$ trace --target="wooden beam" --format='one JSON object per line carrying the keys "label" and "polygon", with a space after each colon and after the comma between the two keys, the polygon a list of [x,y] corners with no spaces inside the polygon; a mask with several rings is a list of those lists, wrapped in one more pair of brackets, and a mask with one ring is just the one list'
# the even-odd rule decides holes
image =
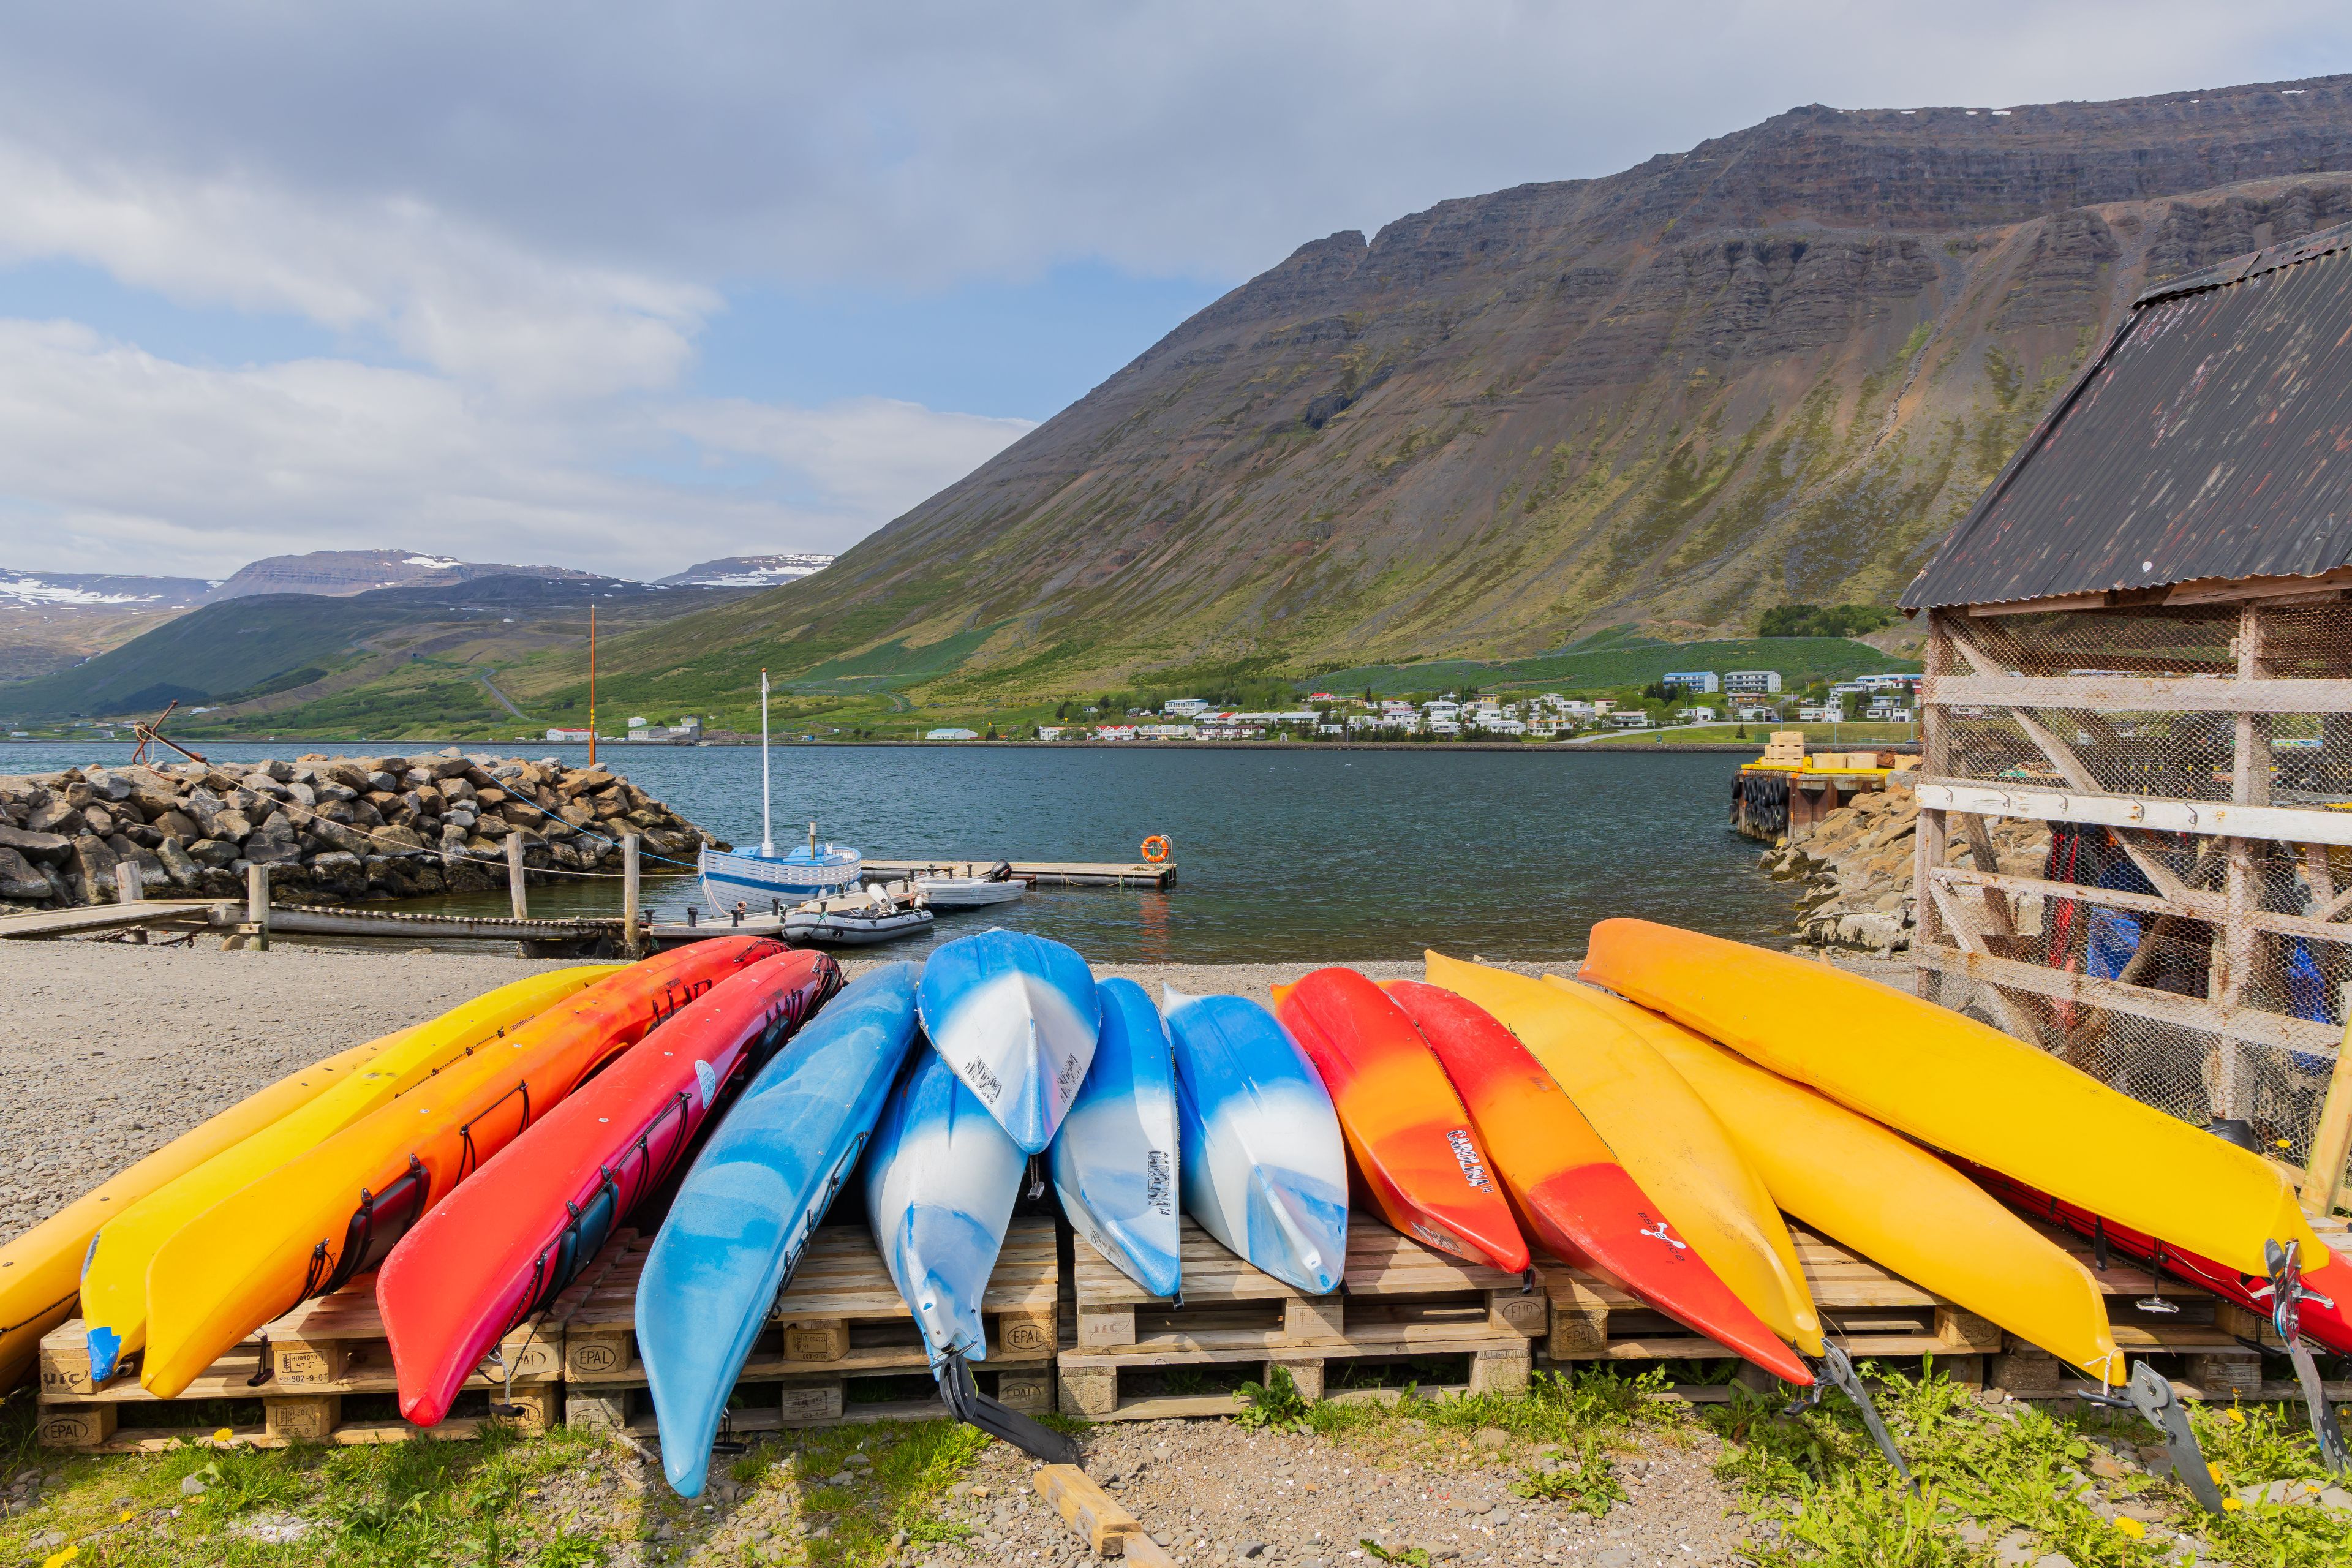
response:
{"label": "wooden beam", "polygon": [[2050,677],[1975,675],[1922,679],[1918,700],[1924,703],[2142,712],[2248,712],[2327,715],[2352,711],[2352,679],[2293,679],[2095,674]]}
{"label": "wooden beam", "polygon": [[2225,1007],[2206,999],[2184,996],[1990,955],[1925,948],[1917,952],[1917,963],[1983,983],[2184,1026],[2268,1047],[2335,1059],[2342,1035],[2337,1026],[2245,1007]]}
{"label": "wooden beam", "polygon": [[57,937],[129,927],[211,923],[214,911],[234,911],[235,904],[216,900],[143,900],[135,904],[115,904],[28,911],[0,916],[0,939]]}
{"label": "wooden beam", "polygon": [[2352,1152],[2352,1026],[2347,1026],[2312,1141],[2310,1161],[2299,1192],[2302,1205],[2308,1213],[2323,1215],[2332,1213]]}
{"label": "wooden beam", "polygon": [[[1935,946],[1942,935],[1940,913],[1929,892],[1931,870],[1943,865],[1947,841],[1947,814],[1922,805],[1916,818],[1914,868],[1915,949]],[[1949,772],[1948,730],[1942,710],[1923,705],[1918,708],[1923,767],[1927,773],[1941,774]],[[1922,667],[1927,675],[1940,674],[1948,664],[1949,628],[1954,617],[1944,612],[1930,612]],[[1923,965],[1915,967],[1915,991],[1922,1000],[1939,1004],[1941,982],[1939,973]]]}
{"label": "wooden beam", "polygon": [[[1971,814],[1962,814],[1961,820],[1975,868],[1983,872],[1998,874],[2000,868],[1997,853],[1984,817]],[[2006,895],[1997,882],[1979,883],[1989,916],[1998,935],[2010,936],[2016,934],[2016,921]]]}
{"label": "wooden beam", "polygon": [[[2175,915],[2220,924],[2226,915],[2226,899],[2210,893],[2192,890],[2186,899],[2171,899],[2091,886],[2002,874],[1987,875],[1958,868],[1942,868],[1934,873],[1937,880],[1960,888],[1989,886],[2014,894],[2065,899],[2154,916]],[[2254,930],[2329,942],[2352,943],[2352,925],[2255,909],[2245,914],[2246,922]]]}
{"label": "wooden beam", "polygon": [[2238,837],[2275,842],[2352,847],[2352,813],[2236,805],[2231,803],[2095,794],[2023,784],[1998,784],[1971,780],[1927,779],[1915,786],[1922,809],[1966,811],[1989,816],[2093,824],[2125,829],[2183,833],[2203,837]]}
{"label": "wooden beam", "polygon": [[[1958,916],[1946,883],[1931,880],[1927,890],[1942,914],[1945,927],[1964,953],[1990,956],[1982,938],[1972,931]],[[2041,1042],[2040,1033],[2031,1019],[1996,983],[1985,988],[2004,1031],[2023,1042],[2038,1046]]]}

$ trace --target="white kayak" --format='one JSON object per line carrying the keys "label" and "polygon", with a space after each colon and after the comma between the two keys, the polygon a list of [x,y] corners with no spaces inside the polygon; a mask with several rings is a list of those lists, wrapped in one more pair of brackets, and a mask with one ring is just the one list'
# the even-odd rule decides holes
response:
{"label": "white kayak", "polygon": [[1312,1295],[1337,1289],[1344,1274],[1348,1225],[1348,1166],[1343,1139],[1332,1099],[1307,1059],[1270,1012],[1252,1001],[1230,995],[1191,997],[1170,987],[1165,990],[1167,1020],[1175,1058],[1181,1142],[1180,1173],[1183,1207],[1213,1236],[1255,1268]]}
{"label": "white kayak", "polygon": [[1026,1168],[1025,1156],[935,1052],[919,1049],[876,1128],[866,1163],[866,1199],[872,1235],[895,1282],[922,1333],[934,1368],[950,1355],[982,1361],[986,1349],[981,1307]]}
{"label": "white kayak", "polygon": [[950,874],[920,874],[911,879],[929,905],[940,909],[988,907],[1022,899],[1029,888],[1025,880],[1013,876],[1009,863],[1000,862],[982,871],[965,866]]}
{"label": "white kayak", "polygon": [[1092,1064],[1052,1143],[1052,1175],[1066,1213],[1076,1231],[1145,1290],[1158,1297],[1175,1297],[1181,1289],[1178,1204],[1179,1155],[1173,1059],[1166,1025],[1146,992],[1131,980],[1113,978],[1098,985],[1103,1021]]}
{"label": "white kayak", "polygon": [[935,1049],[1025,1153],[1045,1152],[1092,1062],[1102,1016],[1094,978],[1083,957],[1065,944],[1023,932],[994,929],[943,943],[927,958],[918,993],[923,1024]]}

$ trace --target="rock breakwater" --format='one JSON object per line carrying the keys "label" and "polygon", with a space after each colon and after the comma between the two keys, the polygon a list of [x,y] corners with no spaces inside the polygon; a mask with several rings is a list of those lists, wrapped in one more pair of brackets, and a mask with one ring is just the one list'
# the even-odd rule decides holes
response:
{"label": "rock breakwater", "polygon": [[[1906,787],[1869,793],[1822,818],[1804,839],[1767,849],[1759,858],[1760,868],[1774,878],[1804,883],[1794,917],[1803,945],[1878,954],[1908,952],[1916,921],[1916,876],[1917,797]],[[2043,870],[2050,838],[2046,827],[2027,822],[1994,822],[1990,837],[1998,871],[2038,877]],[[1950,865],[1969,865],[1975,858],[1967,841],[1956,832],[1946,857]]]}
{"label": "rock breakwater", "polygon": [[687,862],[712,837],[610,770],[448,750],[428,754],[336,758],[315,753],[287,761],[93,767],[0,778],[0,909],[108,903],[117,899],[117,867],[133,864],[150,897],[241,897],[248,866],[265,865],[277,897],[319,904],[492,889],[505,883],[508,837],[520,834],[530,880],[619,867],[621,837],[635,833],[647,853]]}

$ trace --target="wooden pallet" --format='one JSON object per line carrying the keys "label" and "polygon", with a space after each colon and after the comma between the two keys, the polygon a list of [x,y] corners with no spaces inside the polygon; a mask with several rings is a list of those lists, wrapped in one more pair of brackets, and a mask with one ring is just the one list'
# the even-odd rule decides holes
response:
{"label": "wooden pallet", "polygon": [[[1233,1414],[1229,1394],[1123,1394],[1121,1377],[1179,1367],[1251,1367],[1261,1381],[1280,1365],[1308,1398],[1325,1395],[1327,1364],[1333,1361],[1467,1357],[1467,1389],[1501,1391],[1527,1386],[1532,1341],[1547,1332],[1548,1298],[1516,1277],[1440,1254],[1394,1231],[1375,1216],[1351,1215],[1342,1289],[1328,1296],[1310,1296],[1247,1265],[1188,1218],[1181,1221],[1182,1302],[1149,1296],[1081,1237],[1073,1240],[1076,1342],[1058,1357],[1061,1407],[1066,1415],[1097,1421]],[[1357,1397],[1393,1396],[1365,1389]]]}
{"label": "wooden pallet", "polygon": [[[299,1440],[367,1443],[399,1440],[420,1430],[400,1421],[344,1423],[341,1402],[345,1395],[390,1394],[398,1387],[369,1279],[337,1295],[305,1303],[215,1362],[174,1400],[160,1400],[140,1385],[134,1372],[127,1369],[100,1384],[91,1382],[81,1320],[70,1320],[40,1342],[39,1442],[47,1447],[123,1452],[151,1449],[198,1434],[195,1427],[121,1427],[121,1419],[224,1401],[261,1403],[265,1415],[260,1428],[236,1429],[240,1438],[270,1447]],[[522,1413],[512,1418],[528,1430],[541,1430],[554,1418],[561,1353],[527,1326],[508,1337],[499,1352],[515,1365],[510,1400]],[[486,1364],[464,1386],[492,1391],[501,1404],[508,1400],[504,1372]],[[431,1429],[436,1436],[475,1436],[482,1422],[460,1418]]]}
{"label": "wooden pallet", "polygon": [[[736,1432],[946,1415],[935,1393],[915,1399],[859,1399],[853,1384],[929,1377],[929,1358],[916,1326],[865,1226],[824,1226],[812,1240],[739,1378],[738,1388],[759,1387],[768,1403],[733,1411],[729,1423]],[[1014,1219],[982,1303],[987,1356],[972,1369],[982,1388],[1014,1408],[1033,1413],[1051,1408],[1060,1271],[1054,1220],[1039,1216]],[[647,1384],[635,1333],[635,1295],[646,1248],[633,1245],[586,1297],[565,1311],[562,1373],[566,1423],[647,1433],[654,1429],[641,1396]]]}
{"label": "wooden pallet", "polygon": [[[1856,1358],[1934,1356],[1963,1381],[1982,1381],[1981,1357],[2004,1350],[2000,1328],[1898,1277],[1846,1247],[1792,1226],[1798,1259],[1828,1334]],[[1544,1360],[1558,1366],[1595,1362],[1736,1359],[1736,1352],[1691,1331],[1612,1286],[1573,1268],[1548,1263],[1545,1273],[1550,1299],[1550,1329],[1544,1346]]]}

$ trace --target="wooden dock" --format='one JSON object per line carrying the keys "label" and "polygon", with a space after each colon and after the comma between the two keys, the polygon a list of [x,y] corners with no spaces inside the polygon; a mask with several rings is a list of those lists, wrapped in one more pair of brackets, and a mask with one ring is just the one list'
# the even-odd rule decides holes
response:
{"label": "wooden dock", "polygon": [[[1012,875],[1034,886],[1172,889],[1177,883],[1177,867],[1172,858],[1163,862],[1100,863],[1046,861],[1010,861]],[[862,871],[868,881],[888,881],[923,875],[967,874],[967,868],[982,873],[999,862],[995,858],[959,855],[920,859],[864,859]]]}

